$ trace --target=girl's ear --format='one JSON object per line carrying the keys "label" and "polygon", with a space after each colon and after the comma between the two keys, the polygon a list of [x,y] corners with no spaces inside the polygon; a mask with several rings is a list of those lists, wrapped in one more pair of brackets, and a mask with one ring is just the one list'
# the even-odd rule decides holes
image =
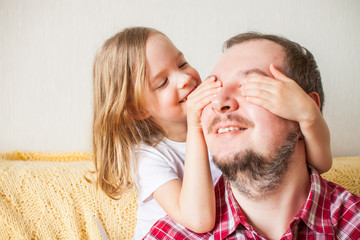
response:
{"label": "girl's ear", "polygon": [[150,113],[149,113],[146,111],[143,110],[139,112],[133,112],[133,116],[135,120],[144,120],[150,117],[151,117]]}
{"label": "girl's ear", "polygon": [[317,92],[310,92],[312,93],[308,93],[308,94],[314,101],[320,110],[321,104],[321,103],[319,95]]}

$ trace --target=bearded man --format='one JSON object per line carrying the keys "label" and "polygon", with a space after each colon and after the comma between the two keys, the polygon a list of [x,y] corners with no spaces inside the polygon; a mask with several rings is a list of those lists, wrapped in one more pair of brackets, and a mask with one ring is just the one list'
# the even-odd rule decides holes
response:
{"label": "bearded man", "polygon": [[223,86],[214,99],[202,112],[201,121],[206,141],[214,161],[223,173],[215,188],[216,200],[216,222],[213,231],[203,234],[197,234],[188,230],[168,217],[159,220],[144,239],[360,239],[360,197],[352,194],[340,186],[322,179],[316,170],[307,164],[307,159],[305,143],[298,123],[282,118],[259,106],[245,100],[241,88],[248,77],[272,78],[276,68],[296,81],[321,110],[324,99],[320,75],[315,60],[310,52],[298,44],[279,36],[254,33],[244,33],[229,39],[225,44],[227,50],[219,60],[212,72],[217,79],[222,81]]}

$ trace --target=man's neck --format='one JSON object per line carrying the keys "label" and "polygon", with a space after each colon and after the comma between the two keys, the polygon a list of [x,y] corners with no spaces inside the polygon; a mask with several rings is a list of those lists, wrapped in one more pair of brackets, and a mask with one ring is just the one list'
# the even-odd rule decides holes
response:
{"label": "man's neck", "polygon": [[296,160],[291,162],[288,170],[279,186],[275,191],[264,198],[261,198],[260,200],[248,198],[238,191],[235,187],[231,186],[232,191],[248,222],[262,235],[270,239],[280,239],[283,234],[285,233],[294,217],[296,216],[306,201],[310,188],[310,178],[305,159],[305,156],[298,156],[294,154],[293,158],[300,157],[304,159],[303,161]]}

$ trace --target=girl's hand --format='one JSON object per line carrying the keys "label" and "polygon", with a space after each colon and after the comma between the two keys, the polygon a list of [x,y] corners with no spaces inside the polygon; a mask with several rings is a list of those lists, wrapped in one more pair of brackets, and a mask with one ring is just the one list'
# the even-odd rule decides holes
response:
{"label": "girl's hand", "polygon": [[241,88],[242,94],[246,99],[247,101],[258,105],[283,118],[299,122],[300,123],[305,124],[314,120],[313,118],[319,114],[319,109],[314,100],[306,93],[303,90],[295,81],[289,78],[279,71],[271,63],[269,69],[274,78],[261,75],[254,75],[247,78]]}
{"label": "girl's hand", "polygon": [[210,76],[197,87],[188,97],[186,102],[187,116],[187,123],[189,127],[193,126],[194,127],[201,128],[200,119],[201,114],[203,109],[209,104],[216,94],[218,90],[222,85],[221,81],[217,80],[215,76]]}

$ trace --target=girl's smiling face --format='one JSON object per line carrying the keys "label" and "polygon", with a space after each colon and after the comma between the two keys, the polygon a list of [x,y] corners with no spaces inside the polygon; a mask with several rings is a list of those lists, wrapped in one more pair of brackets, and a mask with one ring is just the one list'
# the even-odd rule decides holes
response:
{"label": "girl's smiling face", "polygon": [[187,63],[183,55],[173,44],[168,38],[160,34],[152,34],[148,39],[146,43],[147,76],[149,85],[145,94],[146,105],[145,108],[146,112],[145,117],[150,118],[164,130],[168,138],[178,141],[185,141],[186,137],[186,103],[187,97],[201,82],[198,72]]}

